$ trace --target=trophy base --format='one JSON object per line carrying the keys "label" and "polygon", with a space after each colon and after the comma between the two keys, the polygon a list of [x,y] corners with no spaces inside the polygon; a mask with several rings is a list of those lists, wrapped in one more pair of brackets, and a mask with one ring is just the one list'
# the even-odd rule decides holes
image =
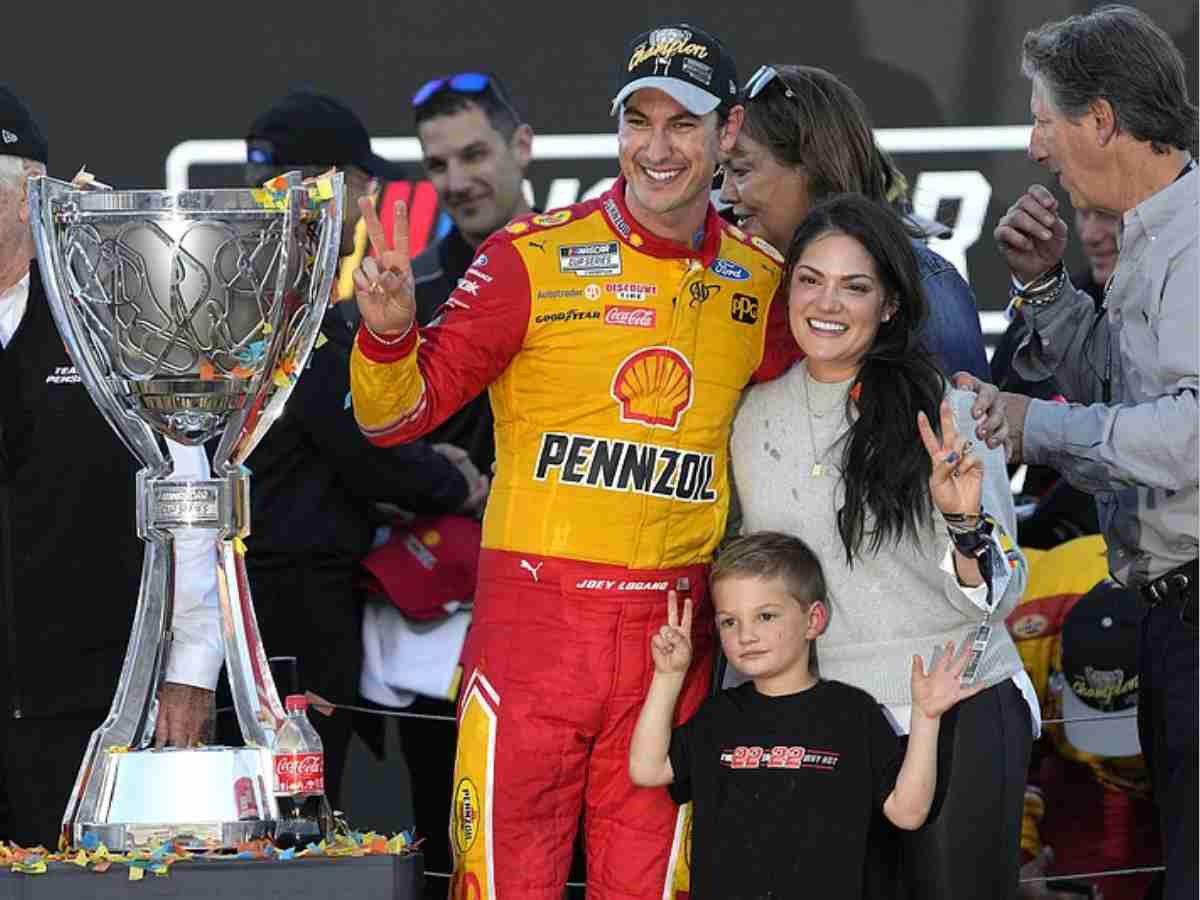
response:
{"label": "trophy base", "polygon": [[189,850],[236,849],[239,844],[272,834],[278,809],[272,792],[273,771],[270,751],[260,748],[211,747],[100,753],[93,777],[102,778],[101,800],[95,821],[64,822],[64,828],[76,847],[98,840],[111,850],[153,849],[172,840]]}
{"label": "trophy base", "polygon": [[138,825],[125,823],[117,824],[78,824],[74,827],[76,847],[82,845],[88,837],[94,835],[97,842],[115,852],[127,852],[140,849],[152,850],[170,841],[192,852],[222,849],[235,849],[246,842],[271,836],[274,823],[260,820],[243,822],[166,823]]}

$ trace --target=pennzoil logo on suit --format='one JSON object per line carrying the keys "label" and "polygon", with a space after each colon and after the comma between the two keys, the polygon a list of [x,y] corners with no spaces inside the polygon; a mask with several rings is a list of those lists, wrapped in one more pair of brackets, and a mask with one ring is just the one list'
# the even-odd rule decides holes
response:
{"label": "pennzoil logo on suit", "polygon": [[454,788],[451,811],[450,836],[455,863],[450,896],[464,900],[488,900],[495,897],[493,846],[493,810],[495,743],[500,697],[478,667],[472,673],[461,701],[458,719],[459,736],[454,767]]}

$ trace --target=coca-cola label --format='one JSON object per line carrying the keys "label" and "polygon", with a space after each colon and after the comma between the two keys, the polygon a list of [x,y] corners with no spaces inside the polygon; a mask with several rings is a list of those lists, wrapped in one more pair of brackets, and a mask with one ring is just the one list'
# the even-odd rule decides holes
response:
{"label": "coca-cola label", "polygon": [[653,328],[656,323],[656,310],[644,307],[635,307],[620,305],[606,305],[604,320],[606,324],[628,327]]}
{"label": "coca-cola label", "polygon": [[277,755],[274,759],[274,791],[277,795],[324,794],[324,758],[321,752],[305,752],[303,753]]}
{"label": "coca-cola label", "polygon": [[235,802],[239,820],[252,819],[257,819],[259,815],[257,801],[254,794],[253,783],[249,777],[240,777],[234,783]]}

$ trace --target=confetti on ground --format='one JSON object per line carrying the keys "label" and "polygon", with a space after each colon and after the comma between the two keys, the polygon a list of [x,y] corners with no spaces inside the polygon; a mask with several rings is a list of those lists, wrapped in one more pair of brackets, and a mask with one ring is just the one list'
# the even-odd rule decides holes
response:
{"label": "confetti on ground", "polygon": [[115,864],[127,865],[129,881],[142,881],[147,871],[158,877],[168,877],[171,865],[181,860],[206,861],[236,859],[269,859],[288,861],[303,858],[357,858],[370,855],[405,855],[418,847],[411,832],[404,831],[389,837],[380,833],[339,830],[330,839],[308,844],[305,848],[280,850],[266,838],[243,843],[233,853],[218,851],[192,852],[173,841],[164,843],[151,850],[137,850],[122,854],[112,852],[93,834],[86,835],[80,847],[63,846],[57,853],[50,853],[43,847],[23,848],[11,843],[0,842],[0,867],[7,867],[15,873],[38,875],[54,871],[54,863],[86,868],[95,873],[105,873]]}

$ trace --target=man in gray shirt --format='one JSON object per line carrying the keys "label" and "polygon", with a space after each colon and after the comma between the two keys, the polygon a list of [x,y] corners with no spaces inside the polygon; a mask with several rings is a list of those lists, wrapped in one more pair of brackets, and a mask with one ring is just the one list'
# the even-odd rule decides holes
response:
{"label": "man in gray shirt", "polygon": [[[1033,381],[1055,376],[1071,403],[1065,404],[1003,394],[1016,456],[1060,470],[1070,483],[1095,495],[1112,573],[1122,583],[1138,589],[1149,609],[1143,624],[1139,680],[1139,733],[1159,804],[1167,869],[1164,897],[1197,896],[1197,574],[1200,413],[1197,402],[1200,362],[1200,219],[1200,173],[1192,156],[1197,140],[1197,108],[1188,98],[1183,59],[1164,32],[1142,13],[1127,7],[1109,7],[1043,26],[1025,36],[1022,69],[1032,82],[1030,157],[1053,172],[1077,209],[1094,209],[1121,216],[1120,254],[1099,314],[1088,294],[1073,288],[1061,265],[1068,230],[1049,191],[1035,184],[1005,213],[994,236],[1013,274],[1013,304],[1030,328],[1014,362],[1018,373]],[[1096,673],[1128,680],[1135,673]]]}

